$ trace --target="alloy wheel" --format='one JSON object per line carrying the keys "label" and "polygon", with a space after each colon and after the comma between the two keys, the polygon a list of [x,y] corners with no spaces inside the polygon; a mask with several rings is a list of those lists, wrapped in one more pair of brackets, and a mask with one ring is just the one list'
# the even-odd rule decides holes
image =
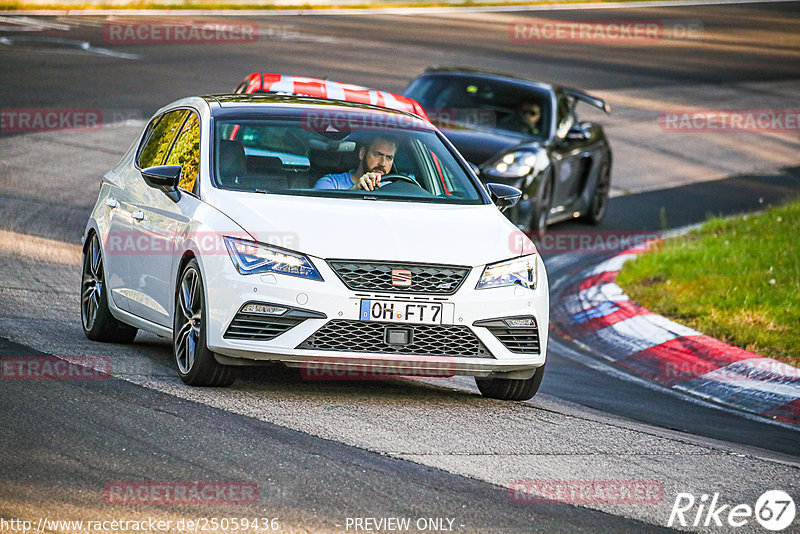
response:
{"label": "alloy wheel", "polygon": [[189,373],[193,367],[196,359],[202,321],[202,296],[199,290],[199,277],[197,271],[190,266],[184,273],[181,279],[178,295],[179,328],[176,335],[175,346],[175,354],[179,371],[183,374]]}

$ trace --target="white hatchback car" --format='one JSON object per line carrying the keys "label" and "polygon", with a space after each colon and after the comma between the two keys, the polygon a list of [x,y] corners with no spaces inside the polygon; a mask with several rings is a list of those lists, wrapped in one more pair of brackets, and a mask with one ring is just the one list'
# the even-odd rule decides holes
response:
{"label": "white hatchback car", "polygon": [[81,309],[84,332],[95,341],[132,342],[138,329],[171,338],[178,371],[185,384],[219,387],[233,383],[236,368],[273,362],[306,370],[311,378],[321,369],[347,370],[343,377],[383,375],[473,375],[483,395],[512,400],[531,399],[541,384],[547,347],[549,297],[545,268],[532,243],[498,210],[518,201],[519,190],[498,184],[481,185],[461,156],[434,126],[415,115],[368,105],[285,95],[219,95],[181,99],[159,110],[117,166],[104,176],[99,196],[85,229]]}

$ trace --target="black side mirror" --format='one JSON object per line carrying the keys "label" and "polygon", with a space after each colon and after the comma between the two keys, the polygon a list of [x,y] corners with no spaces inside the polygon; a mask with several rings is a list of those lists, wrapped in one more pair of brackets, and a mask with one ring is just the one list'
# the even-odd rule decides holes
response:
{"label": "black side mirror", "polygon": [[502,184],[494,183],[488,183],[487,186],[492,201],[502,210],[512,207],[517,204],[522,194],[520,190],[514,187]]}
{"label": "black side mirror", "polygon": [[177,188],[182,170],[181,165],[165,165],[146,168],[141,171],[144,180],[150,187],[157,188],[162,188],[173,189]]}
{"label": "black side mirror", "polygon": [[175,203],[181,198],[177,188],[179,183],[182,170],[181,165],[163,165],[159,166],[149,167],[141,170],[141,174],[147,185],[154,188],[162,189]]}

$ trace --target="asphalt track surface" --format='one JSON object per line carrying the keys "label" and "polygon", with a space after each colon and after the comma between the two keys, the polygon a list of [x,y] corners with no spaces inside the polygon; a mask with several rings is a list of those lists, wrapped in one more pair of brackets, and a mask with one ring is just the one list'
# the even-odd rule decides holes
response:
{"label": "asphalt track surface", "polygon": [[[686,486],[711,491],[741,484],[741,498],[755,497],[770,486],[797,486],[800,432],[691,401],[603,369],[591,356],[556,340],[548,353],[548,371],[540,395],[530,403],[508,404],[480,399],[466,379],[448,383],[405,381],[308,385],[292,375],[254,375],[233,388],[256,405],[273,400],[275,412],[261,416],[224,391],[189,392],[173,379],[168,345],[152,336],[141,336],[132,347],[95,349],[110,356],[123,377],[87,382],[2,382],[1,430],[0,517],[36,516],[53,510],[65,517],[82,510],[106,517],[147,512],[109,507],[96,497],[108,480],[249,480],[258,484],[260,501],[246,512],[281,516],[285,530],[342,531],[345,517],[454,517],[457,531],[626,532],[656,530],[667,522],[663,507],[655,511],[562,504],[524,505],[509,502],[507,481],[530,478],[583,479],[614,474],[587,466],[612,463],[630,453],[634,465],[651,455],[664,454],[665,502]],[[701,21],[707,40],[652,44],[519,43],[509,39],[509,24],[523,17],[555,18],[548,13],[501,15],[248,17],[262,27],[262,41],[244,46],[211,44],[116,46],[103,41],[103,18],[44,20],[56,27],[34,32],[2,31],[17,38],[0,50],[2,108],[101,108],[110,116],[145,120],[161,105],[187,94],[226,92],[253,69],[326,77],[398,91],[428,64],[454,64],[510,72],[617,96],[634,120],[642,97],[672,101],[678,92],[701,102],[722,98],[735,87],[751,109],[794,86],[800,67],[796,37],[800,28],[800,3],[775,3],[731,6],[615,10],[557,14],[561,19]],[[0,229],[75,245],[93,203],[98,176],[113,165],[141,127],[122,127],[91,136],[5,135],[0,139]],[[727,179],[712,171],[714,154],[693,153],[690,139],[671,152],[671,161],[688,160],[685,173],[705,177],[672,188],[642,161],[617,163],[616,188],[604,230],[648,230],[677,227],[701,221],[709,214],[739,213],[776,203],[800,192],[800,170],[792,165],[746,169]],[[80,274],[69,262],[42,263],[4,249],[0,252],[1,356],[39,355],[92,350],[81,338],[74,288]],[[413,447],[413,437],[444,443],[463,439],[465,455],[502,474],[484,473],[442,453]],[[552,283],[597,257],[547,258]],[[490,416],[526,424],[518,443],[508,430],[474,422]],[[550,471],[527,458],[526,469],[513,467],[515,455],[539,455],[542,462],[568,466]],[[171,508],[165,516],[230,514],[230,510]],[[103,49],[138,57],[134,60],[78,48],[83,40]],[[392,429],[382,429],[373,421],[382,412],[399,418]],[[731,150],[748,154],[749,137],[730,140]],[[693,455],[709,461],[677,468],[678,459]],[[326,422],[325,415],[351,408],[353,416]],[[494,452],[492,440],[509,439],[508,449]],[[766,162],[774,145],[757,145]],[[773,141],[788,151],[797,146],[783,138]],[[612,427],[626,434],[615,449]],[[616,158],[636,151],[622,142]],[[465,436],[465,429],[481,429],[487,435]],[[574,448],[547,447],[551,439]],[[71,151],[92,157],[69,160]],[[587,229],[570,223],[557,229]]]}

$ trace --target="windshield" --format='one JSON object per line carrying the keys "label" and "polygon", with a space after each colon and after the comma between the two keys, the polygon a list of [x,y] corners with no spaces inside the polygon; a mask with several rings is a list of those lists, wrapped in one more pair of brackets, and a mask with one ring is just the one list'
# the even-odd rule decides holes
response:
{"label": "windshield", "polygon": [[[349,113],[344,117],[336,117],[336,121],[305,118],[219,119],[215,121],[213,176],[215,184],[219,188],[259,193],[392,200],[463,204],[484,204],[486,200],[451,152],[434,131],[398,127],[398,117],[383,115],[364,115]],[[358,179],[366,173],[381,174],[380,185],[372,190],[360,188]]]}
{"label": "windshield", "polygon": [[550,94],[545,90],[526,86],[520,83],[476,77],[454,76],[426,76],[416,80],[404,91],[404,95],[415,99],[424,107],[432,122],[440,128],[447,129],[482,128],[514,132],[541,139],[549,138],[552,113]]}

